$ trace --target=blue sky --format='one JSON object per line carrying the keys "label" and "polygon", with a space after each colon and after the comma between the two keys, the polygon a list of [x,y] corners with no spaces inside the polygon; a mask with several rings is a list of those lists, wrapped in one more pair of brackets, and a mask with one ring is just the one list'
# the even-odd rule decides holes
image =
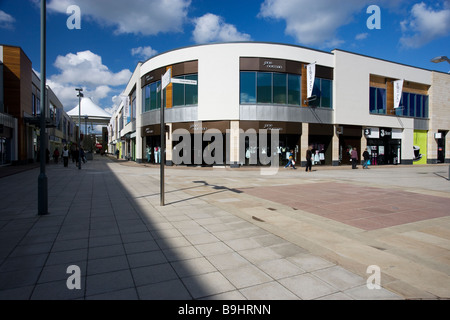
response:
{"label": "blue sky", "polygon": [[[176,48],[198,44],[231,41],[255,41],[294,44],[329,51],[336,48],[427,69],[449,72],[450,67],[448,63],[435,64],[430,62],[431,58],[442,55],[450,56],[450,0],[421,1],[413,0],[213,0],[47,0],[47,74],[48,82],[68,111],[77,105],[75,87],[84,87],[85,95],[106,110],[112,110],[119,95],[125,87],[138,61],[144,61],[154,55]],[[40,0],[0,0],[0,44],[20,46],[32,61],[34,70],[40,73]],[[371,4],[380,7],[381,29],[369,29],[366,22],[373,14],[366,11]],[[67,20],[71,18],[72,12],[67,13],[67,9],[71,4],[80,7],[81,29],[68,29]]]}

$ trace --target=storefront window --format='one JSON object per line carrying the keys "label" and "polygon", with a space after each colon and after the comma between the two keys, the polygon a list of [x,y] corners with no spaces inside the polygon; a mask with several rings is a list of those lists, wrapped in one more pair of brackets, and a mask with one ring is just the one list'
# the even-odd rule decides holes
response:
{"label": "storefront window", "polygon": [[250,103],[256,103],[256,72],[241,72],[240,75],[240,102],[241,104]]}
{"label": "storefront window", "polygon": [[[198,84],[196,85],[185,85],[185,105],[197,105],[198,103]],[[199,75],[196,74],[192,75],[186,75],[184,78],[187,80],[193,80],[198,81],[198,76]]]}
{"label": "storefront window", "polygon": [[287,91],[287,79],[286,74],[273,73],[273,103],[276,104],[287,104],[287,99],[286,95]]}
{"label": "storefront window", "polygon": [[386,89],[380,88],[371,87],[370,90],[370,103],[369,110],[370,108],[370,113],[381,114],[386,114]]}
{"label": "storefront window", "polygon": [[316,78],[314,82],[313,92],[313,96],[316,96],[316,99],[309,102],[309,106],[328,108],[332,108],[332,81],[326,79]]}
{"label": "storefront window", "polygon": [[272,73],[263,73],[261,72],[257,74],[257,103],[272,103]]}
{"label": "storefront window", "polygon": [[[172,98],[173,107],[177,106],[198,105],[198,85],[185,84],[181,84],[173,83]],[[148,85],[143,88],[143,97],[144,105],[143,112],[159,109],[161,106],[161,95],[157,88],[160,86],[161,81],[156,81]],[[198,81],[198,75],[194,73],[193,75],[178,76],[176,77],[180,79],[193,80]],[[166,90],[164,90],[163,96],[164,102],[164,107],[166,104]]]}
{"label": "storefront window", "polygon": [[301,93],[301,82],[300,78],[302,78],[298,75],[294,75],[290,74],[288,76],[288,104],[291,105],[300,105]]}
{"label": "storefront window", "polygon": [[248,104],[261,103],[268,104],[293,105],[300,106],[301,96],[301,75],[277,73],[257,72],[240,72],[240,104]]}
{"label": "storefront window", "polygon": [[402,97],[400,104],[400,108],[396,110],[396,115],[420,118],[428,118],[428,101],[429,99],[427,95],[413,94],[414,93],[403,92]]}
{"label": "storefront window", "polygon": [[181,106],[185,104],[185,86],[186,85],[182,84],[173,83],[173,106]]}

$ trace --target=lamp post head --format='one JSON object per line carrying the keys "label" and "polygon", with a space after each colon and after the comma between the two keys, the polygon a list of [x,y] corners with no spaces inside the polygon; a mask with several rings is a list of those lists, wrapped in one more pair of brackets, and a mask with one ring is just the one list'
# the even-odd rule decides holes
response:
{"label": "lamp post head", "polygon": [[76,91],[78,91],[78,95],[76,96],[80,97],[84,97],[83,92],[82,94],[83,89],[81,88],[75,88]]}
{"label": "lamp post head", "polygon": [[432,59],[431,58],[431,62],[436,63],[438,63],[446,61],[450,63],[450,59],[446,56],[439,56],[437,57],[436,57]]}

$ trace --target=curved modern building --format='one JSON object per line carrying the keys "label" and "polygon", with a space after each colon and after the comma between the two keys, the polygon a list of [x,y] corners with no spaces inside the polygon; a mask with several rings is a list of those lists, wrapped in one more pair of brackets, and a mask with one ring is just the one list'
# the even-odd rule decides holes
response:
{"label": "curved modern building", "polygon": [[[372,165],[450,162],[450,146],[447,136],[450,126],[450,75],[339,50],[327,52],[286,44],[242,42],[200,45],[182,48],[163,53],[138,64],[123,94],[123,102],[114,114],[109,127],[111,150],[120,150],[120,157],[132,159],[138,162],[157,162],[160,158],[161,128],[160,123],[161,103],[165,107],[166,159],[169,164],[208,164],[238,166],[252,164],[267,164],[266,156],[277,158],[284,165],[291,149],[297,162],[303,164],[308,146],[313,146],[315,164],[332,165],[350,164],[349,150],[356,147],[360,156],[366,148],[370,151]],[[170,70],[173,81],[160,93],[161,78]]]}

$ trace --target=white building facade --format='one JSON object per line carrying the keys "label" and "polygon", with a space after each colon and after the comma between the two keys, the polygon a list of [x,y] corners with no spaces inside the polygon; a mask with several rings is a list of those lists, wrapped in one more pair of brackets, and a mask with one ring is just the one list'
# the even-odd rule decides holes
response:
{"label": "white building facade", "polygon": [[[234,167],[256,164],[267,164],[265,157],[277,158],[279,164],[284,166],[291,150],[298,164],[304,163],[307,148],[312,145],[315,164],[336,166],[350,163],[349,150],[356,147],[361,160],[362,151],[369,149],[372,165],[450,162],[450,142],[447,136],[450,126],[450,75],[338,50],[327,52],[291,45],[268,43],[243,42],[201,45],[173,50],[156,56],[137,66],[123,94],[123,102],[113,115],[109,128],[109,151],[120,149],[120,157],[142,162],[158,163],[161,157],[160,112],[162,102],[165,112],[165,129],[166,159],[168,164],[227,165]],[[178,83],[171,83],[160,93],[161,77],[170,69],[172,78],[178,79]],[[314,78],[307,74],[311,65],[315,66]],[[268,142],[276,138],[275,145]]]}

